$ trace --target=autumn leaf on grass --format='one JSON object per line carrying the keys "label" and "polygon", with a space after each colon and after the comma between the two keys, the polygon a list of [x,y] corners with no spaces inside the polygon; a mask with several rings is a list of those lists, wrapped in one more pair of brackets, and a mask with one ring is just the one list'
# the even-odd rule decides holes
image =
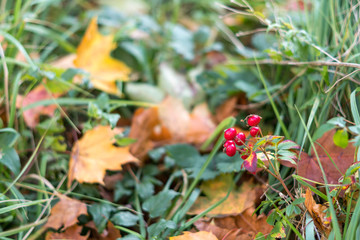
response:
{"label": "autumn leaf on grass", "polygon": [[82,230],[82,226],[77,225],[73,225],[65,230],[66,231],[58,233],[56,232],[50,232],[50,231],[46,233],[45,240],[71,239],[82,240],[86,240],[88,239],[89,233],[86,235],[81,235]]}
{"label": "autumn leaf on grass", "polygon": [[60,201],[56,203],[52,209],[51,208],[50,216],[46,224],[45,225],[46,228],[52,228],[57,230],[63,227],[65,229],[66,229],[74,225],[78,222],[78,217],[81,215],[87,215],[87,208],[86,204],[81,202],[78,200],[69,198],[64,195],[59,195]]}
{"label": "autumn leaf on grass", "polygon": [[116,85],[116,81],[129,81],[130,68],[122,62],[111,57],[110,54],[115,46],[114,39],[114,35],[110,35],[104,36],[99,33],[97,25],[97,18],[93,18],[90,23],[82,40],[77,49],[77,54],[74,63],[76,67],[84,69],[90,73],[90,80],[94,87],[106,92],[113,94],[120,94]]}
{"label": "autumn leaf on grass", "polygon": [[[340,147],[336,146],[333,141],[333,137],[336,131],[337,130],[332,130],[327,132],[319,139],[317,141],[318,144],[315,144],[315,148],[318,154],[321,163],[326,175],[329,184],[339,184],[339,178],[343,176],[348,168],[352,165],[354,161],[355,151],[355,147],[350,143],[345,149]],[[305,153],[301,153],[301,158],[297,166],[297,171],[298,175],[306,179],[321,183],[325,183],[324,182],[323,176],[313,149],[310,156]],[[308,183],[312,185],[316,185],[312,182]],[[332,159],[331,160],[327,154],[328,153]],[[336,166],[333,166],[335,162]]]}
{"label": "autumn leaf on grass", "polygon": [[263,214],[257,216],[254,209],[256,208],[252,207],[247,209],[240,214],[227,216],[217,217],[209,219],[200,219],[194,223],[195,227],[200,231],[205,231],[212,232],[218,239],[235,240],[251,240],[255,239],[255,236],[260,232],[265,235],[269,234],[274,227],[267,223],[267,217]]}
{"label": "autumn leaf on grass", "polygon": [[[251,180],[247,182],[243,182],[240,188],[236,189],[232,191],[227,199],[220,205],[208,213],[207,216],[226,215],[232,215],[242,213],[246,209],[255,206],[255,202],[257,202],[263,192],[263,188],[259,185],[253,184]],[[231,185],[234,184],[232,180],[231,175],[222,175],[212,180],[206,181],[200,187],[202,191],[206,196],[199,197],[193,206],[188,213],[191,214],[199,214],[204,211],[209,207],[217,203],[226,196]]]}
{"label": "autumn leaf on grass", "polygon": [[149,150],[156,147],[168,144],[181,143],[187,143],[194,144],[198,146],[202,144],[210,135],[216,127],[211,118],[210,113],[206,104],[202,104],[195,107],[191,113],[187,111],[181,101],[171,97],[167,97],[163,102],[156,107],[145,109],[141,108],[136,111],[133,119],[129,136],[131,138],[137,139],[136,143],[132,145],[131,152],[136,156],[140,158],[144,158]]}
{"label": "autumn leaf on grass", "polygon": [[210,232],[201,231],[199,232],[194,233],[188,232],[184,232],[183,235],[172,237],[169,238],[169,240],[218,240],[218,238]]}
{"label": "autumn leaf on grass", "polygon": [[116,142],[115,137],[117,129],[112,130],[109,126],[99,126],[86,132],[82,138],[75,143],[72,150],[69,166],[69,174],[68,187],[74,179],[81,183],[85,182],[90,183],[99,183],[104,185],[103,180],[107,170],[122,170],[122,165],[133,162],[138,164],[138,159],[133,156],[129,151],[129,146],[123,147],[117,147],[113,145]]}
{"label": "autumn leaf on grass", "polygon": [[325,206],[320,204],[316,204],[316,203],[312,195],[312,192],[308,187],[305,194],[305,200],[304,204],[310,215],[313,218],[315,225],[322,234],[325,234],[326,237],[328,237],[331,231],[331,225],[329,220],[326,216],[326,210],[329,208]]}
{"label": "autumn leaf on grass", "polygon": [[[44,85],[40,84],[31,91],[25,96],[18,96],[16,100],[17,100],[16,105],[19,108],[23,108],[30,104],[32,104],[43,100],[54,99],[59,97],[63,93],[55,93],[51,94],[45,87]],[[54,103],[54,105],[42,106],[38,106],[27,110],[23,112],[24,120],[27,126],[31,128],[35,128],[39,122],[40,116],[42,115],[46,115],[52,118],[57,107]]]}

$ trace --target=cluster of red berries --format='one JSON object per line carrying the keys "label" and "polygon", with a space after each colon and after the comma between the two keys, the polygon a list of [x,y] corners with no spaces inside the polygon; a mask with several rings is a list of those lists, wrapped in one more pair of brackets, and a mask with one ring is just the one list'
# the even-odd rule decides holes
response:
{"label": "cluster of red berries", "polygon": [[[226,141],[223,146],[226,154],[231,157],[235,155],[238,150],[236,146],[241,146],[245,144],[246,140],[246,135],[242,132],[238,133],[236,129],[234,128],[227,128],[224,133],[224,137]],[[247,124],[251,127],[250,132],[251,137],[255,137],[260,134],[260,129],[258,126],[259,122],[260,124],[261,117],[257,115],[251,115],[247,117]],[[241,158],[245,159],[249,156],[246,153],[241,155]]]}

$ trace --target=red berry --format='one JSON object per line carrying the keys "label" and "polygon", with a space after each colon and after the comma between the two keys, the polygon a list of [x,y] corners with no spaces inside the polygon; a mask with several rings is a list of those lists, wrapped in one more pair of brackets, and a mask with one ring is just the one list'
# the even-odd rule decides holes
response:
{"label": "red berry", "polygon": [[234,145],[229,145],[226,147],[226,151],[225,151],[228,156],[231,157],[235,155],[237,150],[236,149],[235,143]]}
{"label": "red berry", "polygon": [[234,140],[236,144],[240,146],[244,144],[246,140],[246,135],[242,132],[241,132],[237,134]]}
{"label": "red berry", "polygon": [[231,145],[235,145],[235,142],[232,140],[228,140],[224,143],[223,147],[227,148],[227,147]]}
{"label": "red berry", "polygon": [[244,160],[248,158],[249,156],[245,154],[240,157]]}
{"label": "red berry", "polygon": [[233,140],[235,137],[237,132],[235,128],[230,128],[226,130],[225,130],[224,134],[224,138],[227,140]]}
{"label": "red berry", "polygon": [[260,128],[258,127],[252,127],[250,130],[250,134],[252,137],[256,137],[260,132]]}
{"label": "red berry", "polygon": [[256,126],[260,123],[261,117],[257,115],[252,115],[248,118],[247,122],[249,126]]}

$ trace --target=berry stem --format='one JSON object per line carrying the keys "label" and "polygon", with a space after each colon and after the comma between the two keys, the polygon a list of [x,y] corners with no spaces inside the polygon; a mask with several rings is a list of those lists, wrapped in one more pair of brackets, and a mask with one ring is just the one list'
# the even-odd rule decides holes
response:
{"label": "berry stem", "polygon": [[278,172],[270,159],[265,150],[266,149],[260,148],[262,152],[263,152],[269,163],[274,170],[275,174],[270,170],[267,168],[264,169],[273,176],[281,183],[285,190],[292,200],[293,201],[295,201],[295,199],[287,187],[285,183],[281,177],[280,173]]}

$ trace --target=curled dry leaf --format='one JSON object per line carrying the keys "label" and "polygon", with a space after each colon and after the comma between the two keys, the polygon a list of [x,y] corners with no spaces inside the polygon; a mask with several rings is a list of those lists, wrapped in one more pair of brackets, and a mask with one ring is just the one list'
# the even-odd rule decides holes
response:
{"label": "curled dry leaf", "polygon": [[[344,149],[335,145],[333,141],[333,135],[335,134],[335,130],[331,130],[324,134],[317,142],[318,144],[315,143],[315,147],[319,157],[321,163],[326,175],[329,184],[338,184],[339,179],[354,162],[355,148],[351,143]],[[321,183],[325,183],[323,177],[315,155],[313,149],[310,156],[305,153],[301,153],[301,158],[297,166],[297,174],[303,178],[307,179]],[[331,160],[326,153],[325,149],[331,157],[337,167],[337,169]],[[315,183],[309,181],[309,184],[315,185]]]}
{"label": "curled dry leaf", "polygon": [[183,235],[172,237],[168,238],[171,240],[218,240],[218,239],[215,235],[210,232],[201,231],[199,232],[194,233],[188,232],[184,232]]}
{"label": "curled dry leaf", "polygon": [[316,203],[312,195],[312,191],[308,188],[307,188],[305,196],[305,206],[309,213],[312,218],[313,218],[315,225],[320,232],[326,236],[326,238],[328,237],[331,231],[331,225],[326,217],[326,211],[329,207],[320,204],[316,204]]}
{"label": "curled dry leaf", "polygon": [[90,23],[82,40],[77,49],[76,59],[74,61],[75,66],[84,69],[90,73],[90,81],[95,87],[103,91],[113,94],[120,94],[116,86],[116,81],[129,81],[130,68],[122,62],[111,57],[110,54],[115,46],[114,42],[114,35],[110,35],[104,36],[99,33],[97,25],[97,18],[93,18]]}
{"label": "curled dry leaf", "polygon": [[146,155],[148,151],[155,147],[167,144],[182,143],[188,143],[200,146],[210,135],[216,127],[211,118],[207,105],[203,104],[196,106],[191,113],[186,110],[181,101],[171,97],[167,97],[159,106],[147,109],[138,109],[134,115],[129,136],[137,140],[138,141],[131,146],[131,152],[136,156],[143,159]]}
{"label": "curled dry leaf", "polygon": [[[57,230],[62,227],[65,229],[75,225],[78,221],[78,217],[81,215],[87,215],[87,208],[86,204],[81,202],[78,200],[69,198],[64,195],[59,195],[60,201],[54,205],[54,206],[51,210],[49,219],[45,225],[46,228],[52,228]],[[76,230],[72,229],[72,232]]]}
{"label": "curled dry leaf", "polygon": [[129,152],[129,146],[123,147],[118,147],[114,146],[115,140],[116,130],[112,130],[109,126],[99,126],[86,132],[82,138],[75,143],[72,150],[69,166],[69,174],[68,187],[74,179],[81,183],[85,182],[90,183],[99,183],[104,185],[103,180],[107,170],[122,170],[122,165],[133,162],[138,164],[139,160]]}
{"label": "curled dry leaf", "polygon": [[[245,210],[251,207],[254,207],[256,202],[260,199],[260,197],[264,190],[262,186],[253,184],[251,180],[247,182],[243,182],[240,188],[236,189],[232,191],[227,199],[220,205],[208,213],[207,216],[228,215],[234,215],[242,213]],[[234,184],[230,175],[221,175],[213,180],[205,181],[201,186],[202,191],[206,196],[199,197],[193,206],[188,213],[191,214],[199,214],[205,210],[209,207],[217,203],[226,196],[231,185]]]}
{"label": "curled dry leaf", "polygon": [[[25,96],[18,95],[16,105],[19,109],[27,106],[27,105],[35,103],[39,101],[50,99],[55,99],[59,97],[62,93],[51,93],[46,89],[44,85],[40,84],[31,91]],[[24,120],[27,126],[31,128],[35,128],[39,122],[40,115],[46,115],[52,117],[54,116],[54,112],[58,106],[54,105],[49,105],[47,106],[38,106],[27,110],[23,112]]]}
{"label": "curled dry leaf", "polygon": [[208,231],[213,233],[218,239],[222,239],[231,240],[253,240],[257,233],[262,232],[265,236],[272,231],[273,227],[266,222],[267,216],[263,215],[256,216],[254,207],[252,207],[247,209],[242,213],[234,216],[218,217],[209,220],[203,219],[198,220],[194,225],[198,230],[203,231]]}
{"label": "curled dry leaf", "polygon": [[82,240],[87,240],[89,235],[89,233],[86,235],[81,235],[82,227],[78,225],[74,225],[64,230],[66,231],[58,233],[56,232],[47,232],[45,238],[45,240],[71,239]]}

